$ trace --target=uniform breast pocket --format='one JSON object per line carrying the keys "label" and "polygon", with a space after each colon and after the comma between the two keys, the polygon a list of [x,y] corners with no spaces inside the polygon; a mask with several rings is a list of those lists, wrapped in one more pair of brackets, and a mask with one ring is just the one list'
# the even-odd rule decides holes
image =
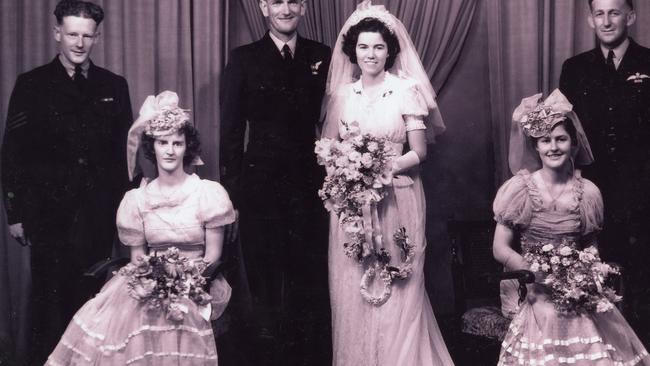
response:
{"label": "uniform breast pocket", "polygon": [[93,105],[93,109],[96,115],[110,118],[116,116],[119,112],[117,100],[113,97],[109,96],[99,97],[94,100]]}

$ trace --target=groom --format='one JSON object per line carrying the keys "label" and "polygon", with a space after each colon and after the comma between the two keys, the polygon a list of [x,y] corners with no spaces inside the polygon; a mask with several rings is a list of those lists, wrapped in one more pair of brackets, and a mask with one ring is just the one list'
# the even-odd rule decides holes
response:
{"label": "groom", "polygon": [[266,364],[314,365],[330,364],[330,326],[327,275],[327,217],[317,194],[324,176],[317,164],[313,150],[331,54],[329,46],[298,36],[297,27],[305,13],[306,0],[260,0],[259,5],[270,29],[259,41],[233,49],[223,75],[221,97],[221,177],[240,216],[239,225],[246,269],[253,298],[254,321],[251,325],[255,338],[262,345],[259,363]]}

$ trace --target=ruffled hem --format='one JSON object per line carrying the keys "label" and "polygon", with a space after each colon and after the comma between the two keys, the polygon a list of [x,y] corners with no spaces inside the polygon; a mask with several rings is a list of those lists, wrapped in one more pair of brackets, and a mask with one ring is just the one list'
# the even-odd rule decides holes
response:
{"label": "ruffled hem", "polygon": [[77,312],[45,365],[142,365],[163,366],[180,364],[201,366],[217,364],[217,354],[213,331],[209,323],[199,315],[196,306],[192,306],[181,322],[171,322],[165,319],[163,314],[151,314],[138,302],[129,296],[125,288],[125,279],[121,276],[115,276],[99,294],[88,302]]}
{"label": "ruffled hem", "polygon": [[[508,333],[503,341],[498,366],[522,365],[537,366],[577,365],[584,366],[621,366],[650,365],[650,360],[643,362],[648,355],[647,351],[619,313],[609,314],[608,318],[602,318],[598,315],[594,315],[597,319],[585,318],[574,318],[575,324],[575,328],[587,334],[561,337],[554,337],[536,326],[536,319],[530,306],[525,306],[510,324]],[[598,333],[595,323],[612,322],[616,325],[610,329],[616,329],[618,334]],[[565,320],[557,318],[551,322],[564,322]]]}

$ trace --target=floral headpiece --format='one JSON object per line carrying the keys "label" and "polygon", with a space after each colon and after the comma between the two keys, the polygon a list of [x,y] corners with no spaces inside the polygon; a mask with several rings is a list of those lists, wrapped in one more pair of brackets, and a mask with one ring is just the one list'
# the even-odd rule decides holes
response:
{"label": "floral headpiece", "polygon": [[[137,151],[140,145],[142,132],[151,137],[157,137],[166,136],[177,132],[185,125],[191,123],[188,111],[183,109],[178,106],[179,99],[177,93],[170,91],[164,91],[156,96],[151,95],[147,97],[140,110],[138,119],[134,122],[129,131],[127,139],[127,162],[129,177],[131,181],[135,173],[137,156]],[[202,161],[198,157],[190,164],[195,165],[203,165]]]}
{"label": "floral headpiece", "polygon": [[186,124],[190,123],[190,117],[188,111],[180,108],[178,105],[178,97],[176,93],[169,91],[165,91],[156,96],[148,96],[140,110],[140,116],[136,122],[144,123],[144,133],[152,137],[156,137],[163,136],[175,133]]}
{"label": "floral headpiece", "polygon": [[389,13],[383,5],[379,5],[373,6],[370,0],[365,0],[360,4],[350,17],[351,25],[356,25],[362,20],[366,18],[374,18],[380,21],[388,28],[390,32],[394,34],[395,24],[395,20],[394,16]]}
{"label": "floral headpiece", "polygon": [[557,123],[561,122],[567,118],[566,114],[572,111],[573,107],[562,93],[557,89],[545,100],[541,102],[541,93],[522,99],[521,103],[515,110],[513,114],[513,120],[519,122],[525,135],[534,138],[539,138],[549,133]]}

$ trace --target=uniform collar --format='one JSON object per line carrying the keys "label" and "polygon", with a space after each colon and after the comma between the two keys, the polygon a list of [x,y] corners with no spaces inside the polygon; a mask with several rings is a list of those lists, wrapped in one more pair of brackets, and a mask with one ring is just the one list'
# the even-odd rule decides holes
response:
{"label": "uniform collar", "polygon": [[[630,43],[630,39],[626,38],[620,45],[610,50],[614,50],[614,63],[617,69],[619,66],[629,47]],[[604,59],[607,59],[608,54],[610,49],[606,47],[601,44],[600,49],[603,55]]]}
{"label": "uniform collar", "polygon": [[282,48],[283,48],[285,44],[289,46],[292,56],[293,57],[295,58],[295,54],[297,41],[298,36],[297,33],[288,41],[286,42],[277,38],[270,30],[269,33],[271,39],[275,45],[278,50],[278,51],[282,52]]}
{"label": "uniform collar", "polygon": [[[68,76],[72,78],[74,74],[75,69],[75,65],[70,62],[64,57],[60,54],[59,53],[58,58],[59,60],[65,69]],[[83,76],[88,79],[88,72],[90,65],[90,60],[88,57],[81,66]]]}

